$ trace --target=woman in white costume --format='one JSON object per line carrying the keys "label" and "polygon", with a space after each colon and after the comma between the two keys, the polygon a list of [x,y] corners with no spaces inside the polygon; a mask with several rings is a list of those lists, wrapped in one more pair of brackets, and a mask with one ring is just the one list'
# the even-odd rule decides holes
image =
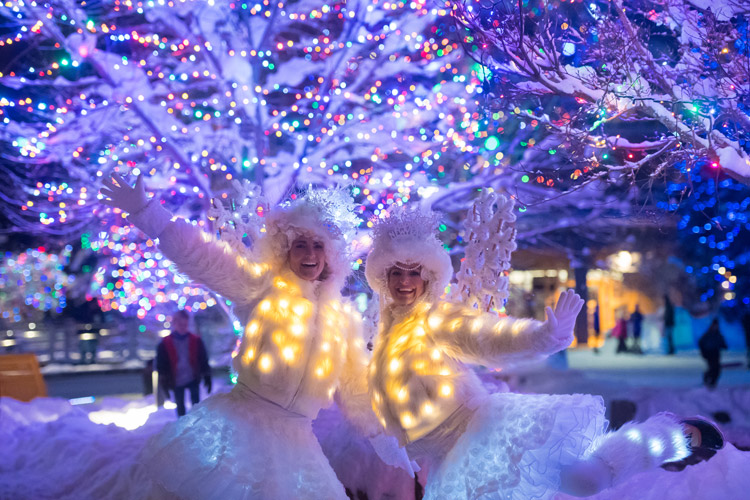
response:
{"label": "woman in white costume", "polygon": [[[501,367],[511,362],[548,355],[566,348],[572,342],[575,319],[584,302],[571,290],[562,293],[554,310],[547,308],[546,322],[497,316],[462,304],[440,299],[453,274],[450,258],[435,234],[435,216],[398,208],[376,224],[372,249],[366,261],[366,280],[381,297],[381,323],[370,367],[369,379],[373,407],[383,426],[405,446],[411,458],[429,462],[425,500],[493,499],[547,499],[558,491],[585,497],[627,479],[630,475],[691,455],[684,429],[701,430],[709,452],[724,444],[717,429],[704,421],[679,422],[673,415],[659,414],[642,423],[628,423],[616,432],[606,434],[603,399],[590,395],[560,395],[488,394],[468,364]],[[692,444],[698,445],[700,431]]]}
{"label": "woman in white costume", "polygon": [[[358,314],[342,301],[340,290],[350,268],[347,258],[347,240],[354,228],[344,217],[342,204],[329,192],[311,192],[290,205],[272,210],[266,217],[266,235],[256,242],[250,257],[182,219],[176,219],[155,199],[148,200],[140,176],[133,188],[116,174],[101,191],[107,204],[129,213],[128,219],[152,239],[158,239],[160,251],[193,280],[204,285],[233,302],[236,315],[246,321],[244,335],[233,363],[239,381],[230,393],[211,396],[180,420],[168,426],[149,443],[142,457],[148,471],[164,493],[191,499],[276,499],[309,498],[346,499],[345,492],[323,454],[310,426],[320,409],[329,405],[338,390],[341,408],[381,451],[389,445],[370,407],[366,384],[367,357]],[[388,461],[411,470],[405,452],[400,455],[395,447]]]}

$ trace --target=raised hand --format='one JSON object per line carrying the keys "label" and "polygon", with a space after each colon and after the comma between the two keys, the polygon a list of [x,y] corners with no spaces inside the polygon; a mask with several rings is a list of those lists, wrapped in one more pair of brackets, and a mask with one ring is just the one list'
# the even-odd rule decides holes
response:
{"label": "raised hand", "polygon": [[101,202],[109,206],[117,208],[130,214],[135,213],[144,208],[148,203],[148,199],[143,182],[143,176],[139,175],[133,188],[118,174],[113,174],[112,179],[105,179],[103,183],[105,187],[101,188],[100,193],[106,197]]}
{"label": "raised hand", "polygon": [[545,346],[549,352],[556,352],[569,346],[573,339],[574,328],[576,319],[585,302],[572,290],[565,290],[560,296],[554,310],[550,307],[546,308],[546,324],[549,337],[545,342]]}

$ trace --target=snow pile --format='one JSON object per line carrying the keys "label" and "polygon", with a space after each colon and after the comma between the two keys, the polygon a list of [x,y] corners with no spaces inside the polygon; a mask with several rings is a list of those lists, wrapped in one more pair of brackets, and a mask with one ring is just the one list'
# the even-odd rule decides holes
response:
{"label": "snow pile", "polygon": [[[591,376],[577,370],[556,371],[552,370],[512,373],[485,373],[482,378],[488,388],[493,378],[502,380],[501,376],[507,379],[513,392],[558,394],[575,393],[588,393],[602,396],[608,409],[612,408],[613,401],[627,401],[633,403],[635,409],[634,420],[642,421],[659,412],[667,411],[683,417],[700,416],[706,417],[719,423],[727,441],[744,450],[750,450],[750,391],[747,384],[742,382],[747,376],[744,369],[735,371],[726,370],[717,388],[710,390],[699,384],[701,366],[693,373],[687,372],[686,378],[694,377],[696,384],[688,387],[677,385],[665,387],[679,382],[668,380],[666,374],[669,366],[681,366],[673,363],[658,371],[657,367],[652,368],[653,373],[660,373],[651,377],[661,377],[660,383],[663,387],[629,386],[627,380]],[[649,357],[634,357],[630,362],[637,366],[637,362],[649,363]],[[602,362],[617,362],[602,354]],[[670,359],[665,361],[687,362],[691,360]],[[637,369],[633,368],[629,375],[634,379]],[[644,383],[645,378],[639,377],[640,382]]]}
{"label": "snow pile", "polygon": [[[82,372],[98,373],[96,372],[109,372],[113,370],[134,370],[143,371],[144,361],[139,359],[134,360],[127,360],[120,363],[98,363],[85,365],[81,364],[61,363],[48,363],[40,367],[40,370],[43,375],[78,374]],[[154,350],[154,345],[143,346]]]}
{"label": "snow pile", "polygon": [[[173,420],[175,412],[167,410],[157,412],[141,426],[131,432],[116,425],[102,425],[92,422],[89,413],[63,399],[42,398],[26,403],[7,398],[0,398],[0,439],[4,456],[0,463],[0,500],[22,500],[118,498],[143,498],[149,487],[141,471],[135,464],[135,458],[149,438],[165,424],[167,412]],[[125,415],[134,408],[146,406],[146,400],[127,403],[114,397],[95,407],[94,412],[111,412]]]}
{"label": "snow pile", "polygon": [[[135,460],[148,439],[166,423],[176,418],[173,409],[156,410],[152,398],[137,399],[105,398],[88,405],[74,406],[64,399],[42,398],[26,403],[0,397],[0,440],[3,458],[0,462],[0,500],[103,499],[139,499],[147,497],[152,486]],[[510,378],[512,388],[526,392],[562,393],[587,387],[586,392],[605,394],[605,399],[628,399],[636,404],[636,419],[641,420],[656,412],[667,410],[682,415],[726,413],[731,420],[722,425],[729,442],[745,448],[750,444],[750,390],[742,386],[720,388],[712,392],[701,388],[676,389],[630,388],[588,378],[582,372],[549,370],[534,377],[526,376],[525,382]],[[659,469],[636,476],[619,487],[590,497],[597,500],[634,499],[674,500],[681,499],[703,500],[744,498],[750,489],[750,454],[729,444],[710,461],[692,466],[679,473],[669,472]],[[380,463],[366,439],[362,439],[334,407],[323,411],[314,424],[314,430],[339,477],[354,495],[365,494],[372,500],[380,498],[414,499],[416,483],[403,472]],[[499,373],[489,372],[482,375],[486,387],[495,390],[507,390]],[[558,494],[555,500],[570,500],[569,496]],[[419,480],[424,483],[427,471],[421,471]]]}
{"label": "snow pile", "polygon": [[[728,444],[724,449],[717,453],[711,460],[688,467],[683,472],[670,472],[660,469],[634,476],[625,483],[587,498],[591,500],[701,500],[738,499],[747,498],[747,494],[750,489],[750,453],[740,451]],[[559,493],[554,500],[569,500],[575,497]]]}
{"label": "snow pile", "polygon": [[719,163],[725,168],[733,171],[744,177],[750,177],[750,158],[745,153],[728,146],[716,149],[719,156]]}

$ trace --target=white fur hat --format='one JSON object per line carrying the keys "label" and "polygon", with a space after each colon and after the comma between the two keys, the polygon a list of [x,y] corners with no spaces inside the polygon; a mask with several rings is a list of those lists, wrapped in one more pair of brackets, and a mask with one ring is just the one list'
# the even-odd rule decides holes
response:
{"label": "white fur hat", "polygon": [[382,297],[388,297],[387,271],[397,263],[422,265],[421,277],[427,282],[426,293],[433,298],[440,297],[451,279],[453,272],[450,256],[436,236],[437,215],[432,212],[424,213],[416,206],[395,206],[383,214],[373,229],[373,244],[365,264],[365,274],[370,287]]}
{"label": "white fur hat", "polygon": [[286,261],[290,247],[295,238],[301,235],[311,236],[320,240],[324,243],[327,267],[325,281],[334,284],[340,289],[351,270],[350,247],[356,228],[360,221],[354,212],[353,200],[345,188],[331,188],[323,190],[308,190],[304,195],[271,210],[265,219],[266,234],[260,241],[260,250],[269,260]]}

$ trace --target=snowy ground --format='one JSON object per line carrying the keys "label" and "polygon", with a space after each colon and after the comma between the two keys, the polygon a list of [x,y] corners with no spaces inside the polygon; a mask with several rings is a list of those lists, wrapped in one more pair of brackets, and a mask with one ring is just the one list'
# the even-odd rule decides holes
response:
{"label": "snowy ground", "polygon": [[[522,392],[564,393],[587,392],[602,395],[610,406],[612,401],[629,401],[638,420],[665,409],[680,415],[719,416],[724,421],[721,425],[730,443],[710,461],[690,467],[679,474],[658,470],[632,478],[627,484],[592,497],[599,500],[632,499],[677,500],[745,499],[750,488],[750,452],[736,449],[750,449],[750,371],[744,363],[744,353],[730,353],[724,360],[727,365],[717,390],[709,391],[699,385],[703,361],[690,353],[673,357],[657,356],[614,355],[607,344],[599,356],[587,351],[571,351],[567,357],[568,370],[560,370],[540,365],[493,373],[483,373],[483,377],[489,386],[508,383],[512,389]],[[0,397],[0,442],[2,446],[0,465],[0,500],[124,498],[118,492],[138,490],[138,478],[124,474],[147,439],[175,417],[173,408],[156,410],[152,399],[131,395],[77,401],[76,406],[64,399],[46,397],[26,404]],[[370,457],[358,463],[341,458],[347,453],[368,453],[366,447],[352,439],[339,440],[348,434],[336,412],[325,412],[316,424],[316,429],[343,482],[376,498],[413,499],[414,484],[401,473],[369,463]],[[568,500],[566,496],[558,494],[558,500]],[[561,365],[561,358],[552,361]]]}

